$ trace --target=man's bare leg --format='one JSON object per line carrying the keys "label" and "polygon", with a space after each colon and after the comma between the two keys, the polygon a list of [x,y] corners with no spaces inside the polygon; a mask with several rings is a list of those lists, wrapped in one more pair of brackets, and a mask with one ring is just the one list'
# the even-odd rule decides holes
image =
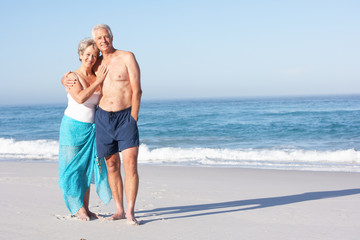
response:
{"label": "man's bare leg", "polygon": [[127,207],[126,216],[128,223],[133,224],[138,224],[138,223],[135,217],[135,213],[134,211],[135,207],[135,203],[138,191],[139,183],[139,179],[137,167],[138,149],[138,147],[133,147],[122,151],[123,162],[125,175],[125,191],[127,203]]}
{"label": "man's bare leg", "polygon": [[108,179],[112,194],[116,207],[116,213],[110,217],[113,220],[125,219],[125,216],[123,204],[123,185],[121,177],[120,166],[120,158],[119,153],[116,153],[108,157],[106,157],[106,161],[108,172]]}

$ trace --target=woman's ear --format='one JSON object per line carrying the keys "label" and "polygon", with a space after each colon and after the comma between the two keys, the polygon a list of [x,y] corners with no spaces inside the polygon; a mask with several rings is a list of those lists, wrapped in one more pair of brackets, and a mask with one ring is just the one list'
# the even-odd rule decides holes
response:
{"label": "woman's ear", "polygon": [[80,62],[82,62],[82,56],[81,52],[78,52]]}

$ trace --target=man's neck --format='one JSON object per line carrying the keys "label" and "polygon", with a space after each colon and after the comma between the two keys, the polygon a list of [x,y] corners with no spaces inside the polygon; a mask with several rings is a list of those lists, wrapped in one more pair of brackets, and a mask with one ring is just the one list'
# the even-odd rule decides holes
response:
{"label": "man's neck", "polygon": [[116,51],[115,47],[114,49],[113,47],[112,49],[106,52],[102,52],[103,58],[105,60],[111,58],[112,56]]}

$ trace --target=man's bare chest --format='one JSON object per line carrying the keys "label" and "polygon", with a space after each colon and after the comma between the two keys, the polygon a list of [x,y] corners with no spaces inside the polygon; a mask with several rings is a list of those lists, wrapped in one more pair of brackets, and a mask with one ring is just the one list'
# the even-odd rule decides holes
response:
{"label": "man's bare chest", "polygon": [[128,72],[126,68],[124,67],[109,67],[109,71],[107,77],[105,78],[111,81],[127,81],[129,79],[128,76]]}
{"label": "man's bare chest", "polygon": [[106,79],[112,81],[127,81],[128,79],[128,72],[126,64],[120,59],[115,58],[110,61],[101,63],[104,64],[108,67],[109,70]]}

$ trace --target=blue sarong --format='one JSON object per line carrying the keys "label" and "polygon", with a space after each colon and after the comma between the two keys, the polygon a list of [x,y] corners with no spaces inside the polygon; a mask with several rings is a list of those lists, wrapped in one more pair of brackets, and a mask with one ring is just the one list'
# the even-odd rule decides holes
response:
{"label": "blue sarong", "polygon": [[59,185],[62,191],[65,203],[72,215],[78,212],[84,203],[84,196],[94,178],[96,191],[100,199],[106,204],[111,200],[111,192],[107,177],[108,176],[106,164],[104,158],[97,158],[96,152],[95,135],[95,124],[82,122],[73,119],[64,115],[61,123],[59,145]]}

